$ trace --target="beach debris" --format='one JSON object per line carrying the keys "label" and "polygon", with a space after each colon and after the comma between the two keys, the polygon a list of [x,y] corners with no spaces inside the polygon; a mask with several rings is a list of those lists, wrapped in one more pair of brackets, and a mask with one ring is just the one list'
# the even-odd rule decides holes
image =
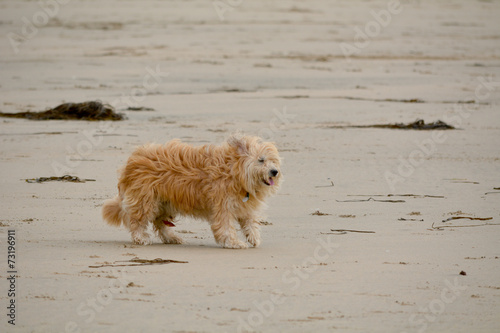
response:
{"label": "beach debris", "polygon": [[350,196],[369,197],[404,197],[423,198],[446,198],[443,196],[432,195],[406,194],[386,194],[388,195],[380,194],[371,194],[367,195],[363,194],[356,194],[354,195],[350,194],[346,196]]}
{"label": "beach debris", "polygon": [[392,98],[380,99],[374,99],[357,97],[347,96],[340,96],[338,97],[334,97],[332,98],[341,99],[354,100],[361,101],[365,101],[384,102],[388,102],[409,103],[425,103],[425,101],[421,99],[417,98],[403,99],[396,99]]}
{"label": "beach debris", "polygon": [[323,216],[332,215],[328,213],[324,213],[318,210],[316,210],[316,211],[310,214],[310,215],[319,216]]}
{"label": "beach debris", "polygon": [[494,218],[493,217],[489,217],[483,218],[477,217],[459,216],[454,216],[447,219],[441,221],[443,222],[447,222],[453,220],[461,219],[478,220],[482,221],[486,220],[490,220]]}
{"label": "beach debris", "polygon": [[463,259],[469,260],[473,260],[486,259],[486,256],[482,256],[480,257],[466,257]]}
{"label": "beach debris", "polygon": [[64,103],[46,111],[36,112],[26,111],[28,112],[10,113],[6,113],[0,112],[0,117],[19,118],[23,118],[31,120],[86,120],[90,121],[107,120],[118,121],[126,118],[121,114],[116,113],[111,105],[105,104],[98,101],[88,101],[81,103]]}
{"label": "beach debris", "polygon": [[398,221],[424,221],[424,219],[420,219],[410,218],[411,219],[403,218],[399,218]]}
{"label": "beach debris", "polygon": [[463,271],[460,271],[459,275],[465,276],[468,274],[466,272],[462,270]]}
{"label": "beach debris", "polygon": [[349,232],[356,233],[375,233],[375,231],[358,230],[348,229],[331,229],[329,233],[321,233],[324,234],[336,234],[340,235],[341,234],[345,234]]}
{"label": "beach debris", "polygon": [[[491,194],[495,194],[500,193],[500,192],[496,192],[490,191],[492,192],[486,192],[485,195]],[[496,191],[500,190],[500,187],[494,187],[493,190],[497,190]]]}
{"label": "beach debris", "polygon": [[307,95],[286,95],[282,96],[276,96],[277,98],[292,99],[297,99],[308,98],[311,96]]}
{"label": "beach debris", "polygon": [[475,181],[471,181],[466,179],[452,178],[450,179],[443,179],[446,180],[451,181],[451,183],[464,183],[475,184],[479,184],[479,182]]}
{"label": "beach debris", "polygon": [[[349,96],[332,96],[328,98],[338,99],[353,100],[358,101],[381,102],[409,103],[423,103],[446,104],[469,104],[486,105],[489,103],[485,102],[479,102],[475,100],[461,100],[453,101],[449,100],[439,101],[427,101],[417,98],[402,99],[392,98],[378,99],[380,98],[368,98]],[[355,89],[366,89],[365,87],[357,85]]]}
{"label": "beach debris", "polygon": [[155,109],[154,108],[144,107],[128,107],[128,108],[124,110],[129,111],[155,111]]}
{"label": "beach debris", "polygon": [[456,129],[455,127],[444,122],[440,120],[433,122],[429,123],[425,123],[425,121],[421,119],[417,119],[416,121],[406,124],[402,123],[386,124],[359,125],[338,125],[328,126],[325,128],[380,128],[391,129],[414,130],[437,130],[435,129],[443,130],[447,130]]}
{"label": "beach debris", "polygon": [[[444,225],[434,226],[435,223],[433,222],[430,230],[442,230],[445,228],[453,228],[472,227],[490,226],[493,225],[500,225],[500,223],[488,223],[469,225]],[[470,218],[468,219],[475,220],[490,220],[493,218],[491,217],[489,218]],[[448,220],[443,220],[443,222],[456,219],[459,218],[463,218],[461,217],[456,217]],[[467,217],[462,217],[465,218],[469,218]]]}
{"label": "beach debris", "polygon": [[417,98],[407,99],[395,99],[387,98],[389,99],[384,99],[383,101],[389,102],[393,102],[410,103],[422,103],[426,102],[422,100]]}
{"label": "beach debris", "polygon": [[18,136],[35,135],[53,135],[72,134],[76,134],[80,132],[74,131],[50,131],[48,132],[44,132],[24,133],[0,133],[0,135],[5,136],[15,136],[20,135]]}
{"label": "beach debris", "polygon": [[235,87],[224,87],[226,86],[214,89],[210,89],[209,92],[212,93],[219,93],[223,92],[230,93],[240,93],[251,92],[255,92],[258,90],[251,90],[253,89],[248,90]]}
{"label": "beach debris", "polygon": [[407,194],[389,194],[387,195],[388,197],[397,196],[411,197],[416,198],[445,198],[444,196],[430,195],[425,195]]}
{"label": "beach debris", "polygon": [[65,176],[58,177],[54,176],[50,177],[43,177],[28,179],[24,180],[28,183],[40,183],[52,181],[70,182],[79,183],[84,183],[87,181],[95,181],[95,179],[80,179],[79,177],[68,175],[63,175]]}
{"label": "beach debris", "polygon": [[[182,261],[166,259],[158,258],[150,260],[148,259],[141,259],[137,257],[126,261],[116,261],[113,263],[106,263],[99,265],[87,266],[90,268],[113,267],[135,266],[156,265],[160,264],[181,263],[189,263],[186,261]],[[127,262],[130,264],[115,264],[118,263],[125,263]]]}
{"label": "beach debris", "polygon": [[371,201],[382,202],[399,203],[403,203],[407,201],[403,200],[384,200],[374,199],[374,197],[401,197],[424,198],[446,198],[443,196],[433,195],[429,195],[423,194],[425,195],[413,194],[389,194],[385,195],[381,194],[374,194],[366,195],[362,194],[356,195],[351,195],[350,193],[349,197],[355,196],[360,197],[370,197],[367,199],[360,199],[346,200],[340,201],[342,200],[335,200],[338,202],[366,202]]}
{"label": "beach debris", "polygon": [[379,200],[372,198],[374,197],[370,197],[367,199],[363,199],[345,200],[335,200],[338,202],[367,202],[371,201],[380,202],[399,203],[403,203],[407,201],[403,200]]}

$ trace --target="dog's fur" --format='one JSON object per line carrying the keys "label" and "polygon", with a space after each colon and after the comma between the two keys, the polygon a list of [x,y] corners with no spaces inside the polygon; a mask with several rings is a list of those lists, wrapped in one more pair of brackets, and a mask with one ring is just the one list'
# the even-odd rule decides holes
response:
{"label": "dog's fur", "polygon": [[151,244],[152,240],[147,231],[148,223],[152,222],[155,230],[163,243],[182,244],[182,239],[174,233],[171,227],[177,215],[206,219],[210,223],[216,242],[227,248],[247,248],[248,244],[238,239],[234,223],[238,222],[248,242],[257,248],[261,241],[257,214],[265,206],[264,199],[277,192],[281,181],[280,158],[276,146],[257,137],[234,134],[219,146],[207,145],[194,147],[178,140],[173,140],[163,145],[157,144],[148,144],[140,147],[131,155],[120,176],[118,186],[119,195],[105,202],[102,211],[103,218],[111,225],[119,226],[123,223],[130,230],[133,242],[137,244]]}

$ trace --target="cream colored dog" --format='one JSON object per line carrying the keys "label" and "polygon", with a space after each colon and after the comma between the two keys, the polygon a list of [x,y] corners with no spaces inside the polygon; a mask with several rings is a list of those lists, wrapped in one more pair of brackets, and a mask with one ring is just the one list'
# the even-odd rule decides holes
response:
{"label": "cream colored dog", "polygon": [[261,243],[257,214],[265,206],[264,201],[268,196],[276,193],[281,182],[280,159],[277,149],[272,143],[263,142],[260,138],[236,134],[231,136],[221,145],[206,145],[196,147],[174,140],[163,145],[157,144],[149,144],[139,147],[130,157],[121,174],[118,185],[119,194],[115,198],[105,201],[102,212],[103,217],[110,225],[119,226],[123,223],[130,230],[133,242],[137,244],[151,244],[152,240],[147,231],[149,222],[153,223],[154,229],[164,243],[179,244],[183,241],[172,231],[173,223],[177,215],[205,219],[210,223],[216,242],[227,248],[247,248],[248,244],[238,239],[234,223],[239,223],[248,243],[256,247]]}

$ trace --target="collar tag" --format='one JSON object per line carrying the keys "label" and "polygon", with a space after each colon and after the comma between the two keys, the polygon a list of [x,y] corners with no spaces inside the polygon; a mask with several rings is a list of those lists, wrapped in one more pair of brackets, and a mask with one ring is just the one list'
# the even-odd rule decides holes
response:
{"label": "collar tag", "polygon": [[249,199],[250,194],[247,192],[246,196],[242,199],[243,202],[247,202]]}

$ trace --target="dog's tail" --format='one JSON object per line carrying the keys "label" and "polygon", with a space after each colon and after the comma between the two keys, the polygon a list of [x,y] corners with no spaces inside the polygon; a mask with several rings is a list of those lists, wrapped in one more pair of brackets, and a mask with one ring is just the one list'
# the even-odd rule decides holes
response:
{"label": "dog's tail", "polygon": [[119,227],[121,225],[123,218],[123,214],[124,212],[122,208],[122,203],[121,199],[118,195],[114,198],[105,201],[102,208],[102,216],[105,221],[110,225]]}

